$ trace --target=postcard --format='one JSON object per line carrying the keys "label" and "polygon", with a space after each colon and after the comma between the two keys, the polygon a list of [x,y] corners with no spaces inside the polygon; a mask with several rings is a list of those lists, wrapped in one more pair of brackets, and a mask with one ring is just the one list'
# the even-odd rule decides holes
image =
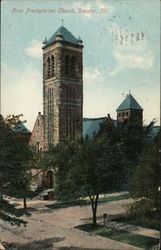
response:
{"label": "postcard", "polygon": [[1,133],[0,142],[3,149],[1,153],[0,194],[0,249],[24,249],[28,250],[67,249],[79,250],[96,249],[150,249],[154,247],[159,250],[159,198],[160,193],[159,162],[160,108],[160,0],[154,0],[38,0],[1,0]]}

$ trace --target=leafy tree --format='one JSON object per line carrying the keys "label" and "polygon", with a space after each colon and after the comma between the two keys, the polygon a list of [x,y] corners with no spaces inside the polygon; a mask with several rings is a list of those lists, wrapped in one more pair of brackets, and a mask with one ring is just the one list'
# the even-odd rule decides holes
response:
{"label": "leafy tree", "polygon": [[118,189],[124,179],[120,177],[126,172],[125,168],[127,164],[126,160],[122,151],[121,144],[111,144],[113,137],[108,138],[103,135],[98,139],[91,140],[89,139],[83,140],[79,142],[68,142],[60,144],[53,148],[52,150],[54,158],[54,162],[53,166],[57,166],[56,182],[55,193],[58,200],[69,200],[88,196],[91,202],[92,211],[93,217],[93,225],[95,226],[97,223],[96,212],[97,214],[97,207],[99,196],[102,193]]}
{"label": "leafy tree", "polygon": [[150,216],[155,213],[159,220],[160,202],[160,195],[158,190],[160,179],[159,158],[159,138],[160,134],[158,134],[153,140],[148,148],[145,149],[141,157],[140,156],[140,161],[136,168],[136,169],[133,175],[131,189],[131,193],[132,197],[137,201],[131,206],[131,213],[139,217],[142,216]]}
{"label": "leafy tree", "polygon": [[26,123],[26,120],[24,120],[22,121],[23,114],[15,115],[10,115],[12,114],[6,116],[8,117],[5,118],[5,122],[8,124],[11,129],[14,129],[17,125],[22,123]]}
{"label": "leafy tree", "polygon": [[[17,149],[17,154],[15,154],[14,159],[17,155],[17,167],[16,165],[17,171],[17,176],[16,174],[17,180],[16,178],[12,179],[12,193],[18,198],[23,198],[24,205],[24,209],[28,208],[27,207],[26,198],[33,194],[32,193],[30,189],[31,179],[31,174],[30,172],[33,161],[31,161],[33,158],[33,153],[29,147],[28,144],[28,138],[26,138],[25,134],[15,132],[15,144]],[[20,115],[8,115],[5,120],[5,121],[13,131],[15,129],[21,124],[26,123],[26,120],[22,120],[23,114],[18,114]],[[20,153],[19,155],[18,153],[19,151]]]}
{"label": "leafy tree", "polygon": [[136,124],[130,124],[127,126],[123,124],[118,127],[118,128],[120,132],[120,137],[124,143],[124,149],[127,161],[129,162],[128,172],[128,176],[127,183],[128,184],[127,188],[130,189],[131,181],[132,176],[135,171],[136,167],[138,164],[140,160],[140,157],[145,149],[147,149],[151,143],[152,139],[152,131],[155,121],[154,119],[152,122],[150,122],[148,126],[136,126]]}
{"label": "leafy tree", "polygon": [[125,189],[129,190],[131,185],[131,180],[132,176],[135,171],[136,167],[140,161],[140,157],[145,149],[147,149],[151,143],[153,135],[153,127],[155,123],[155,120],[151,121],[148,126],[139,126],[135,123],[128,123],[127,125],[127,122],[118,124],[118,127],[115,127],[113,122],[112,119],[108,118],[106,122],[102,124],[99,132],[97,136],[99,138],[103,133],[105,137],[110,138],[111,142],[112,145],[116,144],[120,144],[125,157],[127,162],[128,162],[128,168],[126,173],[124,176],[124,183],[121,189]]}
{"label": "leafy tree", "polygon": [[[135,198],[135,202],[129,206],[129,210],[130,214],[136,217],[146,221],[147,224],[149,224],[149,218],[155,217],[153,223],[157,223],[159,216],[159,194],[158,190],[160,174],[159,173],[159,134],[154,140],[153,128],[155,123],[155,119],[147,126],[136,126],[136,124],[119,124],[117,129],[119,133],[114,133],[117,137],[116,141],[122,143],[122,148],[125,157],[128,163],[128,167],[127,172],[124,176],[124,186],[126,183],[127,188],[130,192],[133,198]],[[107,125],[101,127],[100,133],[105,133],[110,137],[115,138],[111,132]],[[113,132],[115,129],[113,125]]]}
{"label": "leafy tree", "polygon": [[78,198],[88,196],[91,202],[93,217],[93,225],[97,224],[96,216],[98,200],[101,193],[112,191],[121,190],[128,186],[132,174],[139,160],[139,158],[143,150],[149,145],[151,138],[151,129],[153,125],[153,122],[149,124],[146,128],[131,125],[129,126],[124,124],[117,127],[115,127],[112,120],[108,118],[107,122],[102,125],[98,134],[91,140],[87,138],[78,142],[67,142],[59,144],[55,147],[51,148],[44,159],[47,162],[46,167],[52,166],[55,170],[56,176],[56,182],[55,193],[58,200],[69,200]]}
{"label": "leafy tree", "polygon": [[14,224],[20,224],[23,222],[17,217],[23,214],[13,206],[15,205],[10,205],[8,201],[4,199],[4,195],[7,195],[11,197],[25,198],[29,191],[30,181],[30,177],[28,171],[28,167],[29,161],[32,157],[32,155],[27,144],[24,140],[15,133],[13,131],[9,125],[4,120],[2,116],[0,116],[0,149],[1,147],[0,156],[0,192],[1,196],[0,209],[0,217]]}

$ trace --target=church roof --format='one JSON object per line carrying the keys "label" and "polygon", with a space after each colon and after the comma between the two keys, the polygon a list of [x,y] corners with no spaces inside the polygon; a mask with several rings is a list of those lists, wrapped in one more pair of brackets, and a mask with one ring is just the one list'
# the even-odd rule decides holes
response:
{"label": "church roof", "polygon": [[16,125],[13,129],[14,132],[19,133],[31,133],[24,124],[20,122],[20,123]]}
{"label": "church roof", "polygon": [[56,42],[56,37],[58,36],[62,36],[63,40],[71,43],[74,44],[78,45],[79,43],[79,39],[77,39],[73,36],[71,32],[67,30],[64,26],[62,26],[48,39],[50,40],[45,40],[44,42],[45,46],[43,47],[47,47],[49,46],[55,42]]}
{"label": "church roof", "polygon": [[[87,135],[89,138],[93,138],[98,133],[100,129],[100,125],[104,123],[107,119],[107,117],[102,117],[100,118],[83,118],[83,137],[84,139]],[[117,121],[115,120],[113,120],[115,126],[117,126]]]}
{"label": "church roof", "polygon": [[152,137],[154,137],[158,134],[160,130],[160,126],[153,126],[152,131]]}
{"label": "church roof", "polygon": [[142,108],[131,94],[129,93],[124,100],[117,109],[116,111],[120,111],[132,109],[140,110],[144,110]]}
{"label": "church roof", "polygon": [[[104,123],[107,119],[107,117],[103,117],[99,118],[83,118],[83,138],[86,138],[87,135],[91,140],[95,135],[97,135],[100,129],[100,125]],[[153,138],[158,134],[160,130],[160,126],[153,126],[152,131],[152,138]],[[117,127],[117,120],[113,120],[114,126]],[[146,125],[143,126],[146,127]]]}

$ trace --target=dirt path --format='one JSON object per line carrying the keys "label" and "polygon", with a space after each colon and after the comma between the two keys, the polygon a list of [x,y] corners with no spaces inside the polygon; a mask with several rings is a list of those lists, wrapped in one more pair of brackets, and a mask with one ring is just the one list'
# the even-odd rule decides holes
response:
{"label": "dirt path", "polygon": [[[6,249],[19,250],[53,250],[51,249],[60,250],[66,250],[70,249],[77,250],[95,249],[99,250],[103,249],[110,250],[114,249],[117,250],[133,250],[141,249],[135,247],[105,238],[98,236],[92,236],[85,232],[79,231],[73,227],[80,224],[88,223],[91,219],[91,206],[85,206],[82,207],[78,206],[59,209],[53,209],[52,206],[53,202],[49,201],[36,201],[27,203],[29,207],[32,203],[32,215],[29,217],[25,217],[23,218],[29,222],[26,228],[22,226],[18,228],[10,225],[1,221],[0,236],[0,240],[3,242],[7,242],[8,244]],[[105,213],[112,215],[124,213],[124,205],[131,200],[122,200],[120,201],[115,201],[102,204],[98,205],[98,217],[101,217]]]}

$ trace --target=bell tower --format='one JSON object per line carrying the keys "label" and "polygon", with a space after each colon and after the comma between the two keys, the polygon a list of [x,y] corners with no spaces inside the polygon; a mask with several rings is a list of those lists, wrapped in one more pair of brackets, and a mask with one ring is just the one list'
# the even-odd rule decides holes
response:
{"label": "bell tower", "polygon": [[141,106],[139,104],[131,94],[130,91],[129,93],[117,109],[117,119],[118,125],[122,123],[126,124],[130,125],[129,124],[137,126],[142,126],[143,122],[143,110]]}
{"label": "bell tower", "polygon": [[64,26],[61,26],[51,37],[49,40],[45,39],[43,48],[43,102],[44,124],[44,132],[43,137],[44,145],[43,150],[48,150],[49,145],[56,144],[67,139],[72,140],[82,136],[83,107],[83,64],[82,60],[83,48],[82,41],[80,38],[76,39]]}

